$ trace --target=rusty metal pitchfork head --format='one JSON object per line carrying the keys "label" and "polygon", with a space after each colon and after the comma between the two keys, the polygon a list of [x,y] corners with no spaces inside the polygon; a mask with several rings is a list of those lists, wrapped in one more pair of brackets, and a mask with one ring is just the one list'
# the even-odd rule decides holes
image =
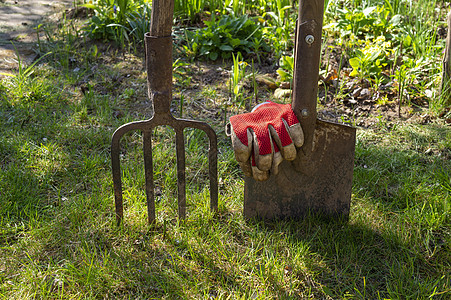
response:
{"label": "rusty metal pitchfork head", "polygon": [[[161,34],[161,30],[156,30],[156,37],[152,33],[152,27],[150,32],[145,34],[146,59],[148,91],[154,110],[153,116],[147,120],[128,123],[118,128],[112,136],[111,154],[116,213],[116,219],[119,224],[123,218],[123,204],[120,162],[120,140],[126,132],[140,130],[143,135],[143,141],[144,161],[148,218],[149,223],[155,222],[155,208],[152,153],[152,132],[155,127],[163,125],[172,127],[175,131],[177,166],[178,206],[178,213],[180,218],[185,218],[186,212],[185,153],[185,144],[183,132],[185,128],[199,129],[205,132],[209,139],[209,151],[208,155],[209,163],[210,197],[210,208],[216,211],[218,203],[217,158],[217,139],[215,131],[206,123],[192,120],[178,119],[173,116],[170,111],[170,105],[172,98],[172,37],[170,33],[170,24],[167,31],[166,23],[165,27],[167,35]],[[152,26],[159,26],[154,19],[157,10],[153,6]],[[164,9],[160,7],[160,12]]]}

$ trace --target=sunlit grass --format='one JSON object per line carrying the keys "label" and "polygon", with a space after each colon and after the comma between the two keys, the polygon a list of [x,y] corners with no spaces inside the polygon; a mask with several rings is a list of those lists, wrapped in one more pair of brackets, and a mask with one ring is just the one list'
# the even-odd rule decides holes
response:
{"label": "sunlit grass", "polygon": [[[227,140],[221,136],[219,169],[220,187],[219,214],[213,214],[209,209],[208,179],[205,175],[206,163],[206,136],[195,131],[186,131],[188,189],[187,194],[188,212],[186,221],[180,222],[177,218],[174,146],[172,129],[160,128],[154,135],[155,180],[162,192],[157,198],[157,225],[149,228],[147,221],[141,136],[139,132],[124,138],[122,158],[125,208],[124,225],[115,226],[109,155],[109,141],[113,126],[100,126],[95,124],[119,123],[103,112],[104,96],[92,94],[89,99],[63,107],[53,106],[54,114],[40,114],[39,126],[23,127],[18,136],[19,122],[2,127],[2,156],[7,163],[2,164],[2,175],[1,292],[4,298],[96,298],[100,297],[127,298],[149,297],[218,298],[353,298],[421,298],[433,295],[440,300],[449,290],[449,281],[445,275],[449,272],[450,163],[435,151],[449,151],[449,130],[441,126],[400,125],[390,130],[383,128],[359,131],[358,138],[351,213],[349,223],[326,223],[312,216],[300,221],[256,222],[244,220],[242,214],[243,184]],[[91,112],[86,120],[70,118],[89,100]],[[8,107],[2,106],[2,114]],[[431,146],[434,151],[426,153]]]}
{"label": "sunlit grass", "polygon": [[[358,129],[351,210],[349,222],[326,222],[312,215],[303,219],[266,222],[244,219],[242,214],[244,184],[228,138],[223,133],[222,111],[210,120],[218,135],[219,211],[210,212],[207,161],[208,140],[203,132],[185,129],[187,190],[187,218],[183,222],[177,218],[177,185],[174,132],[164,126],[153,133],[154,178],[156,186],[156,225],[147,225],[142,139],[140,131],[126,135],[121,142],[121,161],[124,196],[124,223],[116,227],[110,157],[111,133],[124,122],[149,117],[138,97],[121,97],[125,89],[133,87],[139,94],[143,79],[139,70],[131,76],[125,64],[117,68],[99,53],[82,62],[98,64],[98,69],[81,76],[73,76],[73,68],[60,68],[51,61],[36,70],[22,86],[16,86],[10,78],[0,81],[0,299],[89,299],[99,298],[128,299],[151,298],[174,299],[385,299],[447,299],[450,292],[451,246],[451,129],[438,121],[427,125],[380,122],[371,129]],[[193,95],[185,93],[185,107],[208,98],[209,109],[220,109],[228,100],[226,95],[207,85]],[[92,55],[90,48],[79,47],[78,57]],[[184,116],[190,117],[199,112],[186,108]],[[228,103],[231,112],[237,109],[233,103]],[[34,98],[24,97],[34,90]],[[136,75],[137,84],[130,78]]]}

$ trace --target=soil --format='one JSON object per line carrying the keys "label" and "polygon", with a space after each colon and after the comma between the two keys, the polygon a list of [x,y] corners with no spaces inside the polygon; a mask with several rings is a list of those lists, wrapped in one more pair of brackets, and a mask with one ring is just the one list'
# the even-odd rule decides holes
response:
{"label": "soil", "polygon": [[17,67],[17,63],[16,48],[21,59],[28,63],[32,62],[36,58],[37,54],[34,49],[36,49],[37,35],[36,27],[42,22],[44,18],[68,8],[73,7],[74,0],[0,0],[0,73],[8,73]]}
{"label": "soil", "polygon": [[[394,124],[407,122],[412,123],[427,124],[437,120],[437,116],[431,115],[427,101],[423,99],[410,99],[411,105],[404,104],[399,107],[397,94],[392,86],[382,87],[376,90],[367,83],[357,80],[349,80],[341,90],[341,95],[338,95],[337,83],[335,79],[331,81],[321,77],[319,81],[319,94],[318,117],[324,120],[356,126],[362,128],[368,128],[382,125],[389,128]],[[230,98],[227,85],[230,75],[231,66],[227,66],[198,61],[194,66],[190,66],[191,74],[191,86],[183,89],[184,95],[193,95],[189,98],[196,98],[196,94],[204,87],[208,85],[221,95],[217,98]],[[276,69],[266,67],[256,70],[259,74],[270,79],[269,81],[259,80],[258,100],[251,100],[252,105],[245,105],[244,111],[248,111],[257,103],[269,100],[288,103],[290,98],[278,98],[274,96],[276,87],[273,82],[278,80]],[[249,79],[243,86],[245,98],[252,97],[253,87]],[[287,93],[281,93],[287,97],[291,95],[289,88]],[[221,105],[216,104],[213,110],[219,110]],[[177,92],[174,99],[178,98]],[[203,112],[207,111],[204,106]],[[383,102],[382,98],[387,99]]]}
{"label": "soil", "polygon": [[[351,79],[348,75],[350,71],[345,65],[337,75],[338,65],[340,58],[336,52],[323,53],[323,59],[327,58],[329,69],[327,74],[320,76],[319,85],[319,99],[318,116],[323,119],[340,123],[344,123],[364,128],[382,125],[389,127],[396,123],[407,122],[425,124],[437,121],[437,116],[433,116],[428,108],[428,99],[423,95],[407,98],[410,105],[403,105],[399,108],[396,83],[390,82],[375,88],[363,80]],[[0,0],[0,73],[10,72],[17,68],[16,49],[20,56],[26,63],[30,63],[37,58],[36,46],[38,34],[43,34],[35,29],[45,19],[57,19],[58,14],[65,10],[68,16],[75,11],[73,8],[74,0],[61,0],[57,1],[43,0]],[[173,108],[176,116],[181,97],[185,96],[192,99],[189,103],[185,103],[184,113],[193,117],[206,120],[222,118],[222,109],[225,103],[218,103],[215,98],[221,98],[230,101],[228,86],[230,65],[207,62],[196,62],[184,67],[186,72],[181,74],[184,78],[189,78],[189,82],[181,83],[176,79]],[[136,116],[143,112],[150,115],[150,104],[147,100],[145,82],[142,77],[137,79],[138,83],[133,82],[134,75],[142,74],[145,65],[135,61],[144,57],[135,58],[130,60],[124,59],[120,73],[119,78],[126,78],[120,89],[138,84],[140,86],[132,109],[136,110]],[[269,82],[259,82],[259,97],[246,102],[246,110],[256,103],[270,99],[274,99],[274,82],[277,78],[276,68],[273,63],[267,63],[257,67],[258,73],[264,77],[271,78]],[[204,86],[209,86],[217,92],[217,97],[200,96]],[[248,81],[243,88],[248,97],[253,93],[253,85]],[[451,123],[449,109],[438,122]],[[277,101],[290,102],[286,97]],[[415,86],[410,86],[405,90],[414,90]],[[289,91],[284,91],[282,95],[289,96]],[[346,78],[347,81],[340,82],[339,78]],[[99,49],[110,49],[99,45]],[[83,91],[82,83],[79,90]],[[99,84],[99,89],[104,88]],[[239,113],[236,111],[228,113]],[[103,54],[108,57],[108,53]]]}

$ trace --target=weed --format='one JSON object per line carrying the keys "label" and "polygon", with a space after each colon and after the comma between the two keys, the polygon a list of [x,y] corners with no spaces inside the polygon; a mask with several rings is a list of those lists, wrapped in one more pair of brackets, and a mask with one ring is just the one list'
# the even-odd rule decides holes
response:
{"label": "weed", "polygon": [[11,77],[14,79],[15,85],[16,83],[21,91],[21,84],[25,84],[29,79],[30,81],[30,76],[34,73],[35,69],[34,70],[35,65],[39,63],[40,59],[41,60],[52,53],[50,52],[42,56],[36,60],[30,65],[26,67],[20,57],[16,47],[14,46],[16,53],[18,68],[17,74],[4,73],[0,73],[0,75],[3,75]]}
{"label": "weed", "polygon": [[381,81],[381,77],[382,71],[389,65],[388,59],[390,48],[390,43],[385,41],[385,37],[381,36],[374,41],[365,43],[365,45],[362,50],[355,50],[355,54],[356,56],[349,59],[349,63],[353,69],[350,76],[357,76],[361,78],[370,78],[379,82]]}
{"label": "weed", "polygon": [[128,34],[134,37],[135,42],[142,43],[144,39],[144,35],[148,32],[150,27],[151,13],[151,3],[144,2],[142,6],[138,9],[131,11],[126,15],[128,27],[128,30],[131,32]]}
{"label": "weed", "polygon": [[268,46],[264,43],[261,29],[258,23],[254,22],[254,20],[244,15],[239,17],[235,17],[230,15],[220,16],[219,21],[214,18],[210,21],[204,21],[206,27],[195,31],[196,32],[186,31],[186,39],[187,45],[185,46],[188,51],[196,56],[203,57],[213,60],[220,58],[231,58],[233,53],[241,52],[243,54],[255,53],[256,49],[256,44],[260,51],[269,50]]}
{"label": "weed", "polygon": [[233,60],[233,65],[231,73],[230,84],[232,92],[236,99],[239,94],[240,96],[240,91],[242,87],[243,83],[243,79],[245,79],[246,75],[246,73],[247,63],[243,61],[240,53],[239,52],[236,56],[232,54]]}
{"label": "weed", "polygon": [[112,40],[118,41],[120,45],[124,46],[126,41],[128,41],[131,34],[134,35],[137,41],[142,42],[144,35],[148,30],[144,31],[144,25],[148,29],[150,12],[150,8],[147,2],[143,2],[131,0],[99,0],[84,4],[83,6],[95,11],[95,15],[90,20],[84,29],[87,34],[93,38],[97,39]]}
{"label": "weed", "polygon": [[289,82],[291,87],[292,85],[294,66],[294,56],[282,56],[279,61],[279,68],[277,71],[278,75],[279,74],[281,82]]}
{"label": "weed", "polygon": [[[190,0],[184,1],[180,0],[176,0],[174,3],[174,16],[179,19],[183,20],[187,20],[192,23],[200,22],[199,15],[205,10],[205,6],[209,4],[208,1],[200,0]],[[210,7],[211,11],[215,11],[214,7]]]}
{"label": "weed", "polygon": [[46,103],[52,102],[53,98],[51,91],[53,86],[49,86],[47,82],[38,76],[34,76],[37,67],[36,66],[40,61],[51,54],[50,52],[40,57],[28,66],[26,66],[16,50],[18,69],[16,74],[2,73],[0,75],[4,75],[9,77],[11,81],[7,82],[3,89],[9,89],[10,93],[7,102],[11,105],[19,105],[39,102]]}

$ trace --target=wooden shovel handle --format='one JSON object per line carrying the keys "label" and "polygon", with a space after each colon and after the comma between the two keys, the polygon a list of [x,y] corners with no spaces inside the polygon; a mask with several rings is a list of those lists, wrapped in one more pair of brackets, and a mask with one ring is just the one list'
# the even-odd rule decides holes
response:
{"label": "wooden shovel handle", "polygon": [[311,142],[315,128],[317,115],[316,110],[319,69],[321,45],[323,15],[324,7],[324,0],[300,0],[295,46],[295,58],[293,78],[293,91],[292,106],[295,113],[303,127],[306,145]]}
{"label": "wooden shovel handle", "polygon": [[152,5],[151,20],[150,31],[150,35],[156,37],[161,37],[170,36],[172,32],[173,15],[174,7],[174,0],[153,0]]}

